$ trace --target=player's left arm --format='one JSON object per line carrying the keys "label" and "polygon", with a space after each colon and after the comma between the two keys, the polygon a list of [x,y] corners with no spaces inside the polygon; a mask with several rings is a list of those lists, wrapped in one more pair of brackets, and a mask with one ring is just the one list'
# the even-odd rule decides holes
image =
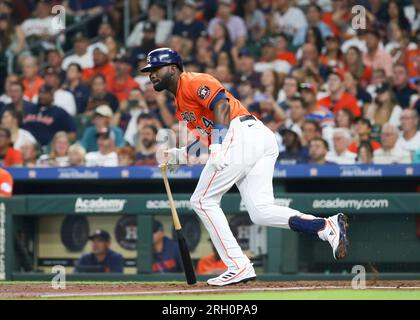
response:
{"label": "player's left arm", "polygon": [[213,123],[212,144],[221,144],[228,129],[230,125],[231,118],[230,117],[230,107],[228,99],[224,93],[225,92],[221,92],[215,97],[211,103],[210,108],[213,112]]}

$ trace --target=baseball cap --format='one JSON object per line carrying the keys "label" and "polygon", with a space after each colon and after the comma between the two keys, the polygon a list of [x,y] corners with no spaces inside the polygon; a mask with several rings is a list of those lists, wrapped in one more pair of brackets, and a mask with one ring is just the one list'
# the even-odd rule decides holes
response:
{"label": "baseball cap", "polygon": [[343,70],[342,70],[338,68],[334,67],[335,68],[331,68],[329,74],[328,72],[328,76],[332,74],[335,74],[339,76],[341,80],[344,80],[344,74]]}
{"label": "baseball cap", "polygon": [[218,3],[218,4],[222,5],[226,5],[229,6],[233,3],[232,2],[231,0],[219,0]]}
{"label": "baseball cap", "polygon": [[77,32],[73,39],[73,42],[84,41],[88,41],[88,39],[82,32],[78,32],[78,34]]}
{"label": "baseball cap", "polygon": [[280,134],[283,135],[288,132],[293,134],[299,137],[301,132],[296,124],[293,124],[288,127],[284,127],[284,128],[280,130]]}
{"label": "baseball cap", "polygon": [[157,232],[158,231],[162,231],[164,230],[163,227],[162,223],[160,221],[156,220],[154,220],[153,223],[153,233]]}
{"label": "baseball cap", "polygon": [[197,8],[197,3],[193,0],[185,0],[184,3],[185,6],[188,6],[193,8]]}
{"label": "baseball cap", "polygon": [[98,43],[94,45],[93,50],[93,51],[98,50],[105,55],[108,55],[109,53],[109,51],[106,45],[102,43]]}
{"label": "baseball cap", "polygon": [[252,55],[250,51],[247,47],[244,47],[240,49],[238,53],[239,57],[246,56],[252,57]]}
{"label": "baseball cap", "polygon": [[97,114],[106,117],[111,118],[113,116],[113,112],[111,108],[107,105],[99,105],[95,110],[95,114]]}
{"label": "baseball cap", "polygon": [[379,94],[382,93],[389,91],[391,87],[389,83],[387,82],[385,82],[381,84],[375,89],[375,93]]}
{"label": "baseball cap", "polygon": [[106,231],[102,229],[96,229],[94,233],[89,236],[89,240],[100,239],[98,240],[109,241],[111,240],[111,238],[110,234]]}
{"label": "baseball cap", "polygon": [[41,93],[52,93],[54,89],[53,88],[52,86],[45,84],[43,85],[42,85],[39,91]]}
{"label": "baseball cap", "polygon": [[316,94],[316,89],[314,85],[309,82],[303,82],[305,83],[300,83],[299,86],[299,91],[301,92],[305,90],[305,91],[309,91],[315,94]]}
{"label": "baseball cap", "polygon": [[155,23],[149,21],[145,21],[143,25],[143,31],[146,32],[154,32],[156,31],[156,27]]}

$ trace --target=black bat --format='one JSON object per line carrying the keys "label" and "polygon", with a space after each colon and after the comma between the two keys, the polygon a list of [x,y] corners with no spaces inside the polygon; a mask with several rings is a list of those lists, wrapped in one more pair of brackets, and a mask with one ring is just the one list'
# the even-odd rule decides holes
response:
{"label": "black bat", "polygon": [[186,240],[183,234],[182,228],[175,206],[170,187],[168,180],[166,171],[167,167],[166,165],[161,165],[160,168],[168,197],[175,229],[177,235],[178,243],[180,251],[184,269],[185,274],[188,284],[191,285],[196,283],[196,278],[191,259],[190,254]]}

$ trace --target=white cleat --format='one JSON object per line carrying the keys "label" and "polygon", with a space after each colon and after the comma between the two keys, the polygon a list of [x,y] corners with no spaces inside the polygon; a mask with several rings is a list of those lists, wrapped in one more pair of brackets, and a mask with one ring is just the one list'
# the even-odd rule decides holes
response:
{"label": "white cleat", "polygon": [[235,284],[239,283],[244,282],[252,281],[256,279],[256,275],[252,263],[247,263],[244,267],[237,269],[229,269],[218,277],[209,279],[207,282],[208,285],[217,286],[223,286]]}
{"label": "white cleat", "polygon": [[333,255],[336,260],[343,259],[347,254],[347,249],[349,242],[347,236],[348,220],[347,216],[342,213],[337,214],[337,215],[327,218],[325,227],[320,233],[320,238],[329,242],[333,250]]}

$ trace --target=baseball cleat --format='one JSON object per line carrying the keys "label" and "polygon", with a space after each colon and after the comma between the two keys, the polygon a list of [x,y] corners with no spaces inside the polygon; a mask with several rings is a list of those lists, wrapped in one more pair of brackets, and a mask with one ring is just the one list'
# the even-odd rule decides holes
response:
{"label": "baseball cleat", "polygon": [[347,254],[347,250],[349,242],[347,236],[348,220],[347,216],[342,213],[337,214],[337,215],[327,218],[325,228],[323,231],[325,239],[329,242],[333,250],[333,255],[336,260],[343,259]]}
{"label": "baseball cleat", "polygon": [[248,263],[248,264],[241,268],[237,269],[229,269],[218,277],[209,279],[207,282],[208,285],[217,286],[223,286],[246,282],[256,280],[256,275],[252,263]]}

